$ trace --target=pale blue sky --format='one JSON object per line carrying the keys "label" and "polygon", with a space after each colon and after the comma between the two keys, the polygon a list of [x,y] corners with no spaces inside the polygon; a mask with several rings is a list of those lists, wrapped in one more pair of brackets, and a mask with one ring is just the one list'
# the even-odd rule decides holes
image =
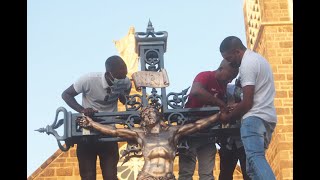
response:
{"label": "pale blue sky", "polygon": [[149,17],[156,31],[168,31],[167,51],[164,55],[164,62],[170,81],[170,85],[167,89],[167,93],[172,92],[179,92],[191,85],[194,78],[200,71],[215,70],[218,66],[222,58],[219,51],[219,45],[224,38],[231,35],[237,36],[246,44],[243,10],[243,0],[224,0],[220,1],[210,0],[187,1],[183,0],[141,1],[118,0],[114,1],[100,0],[87,1],[83,0],[27,0],[27,7],[27,177],[31,174],[58,149],[56,139],[51,135],[34,131],[36,129],[52,124],[54,120],[56,109],[61,106],[65,107],[68,111],[74,112],[61,98],[61,93],[68,87],[81,75],[88,72],[104,71],[104,61],[110,56],[118,53],[112,40],[118,40],[127,35],[130,26],[134,26],[137,32],[145,32]]}

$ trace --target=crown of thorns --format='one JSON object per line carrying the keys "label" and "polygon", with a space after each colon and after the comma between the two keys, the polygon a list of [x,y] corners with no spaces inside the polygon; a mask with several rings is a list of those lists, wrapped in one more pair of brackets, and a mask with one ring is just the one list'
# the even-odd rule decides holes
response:
{"label": "crown of thorns", "polygon": [[154,109],[158,114],[159,112],[159,111],[155,106],[149,105],[147,106],[142,108],[140,112],[140,116],[147,111],[151,110],[149,109]]}

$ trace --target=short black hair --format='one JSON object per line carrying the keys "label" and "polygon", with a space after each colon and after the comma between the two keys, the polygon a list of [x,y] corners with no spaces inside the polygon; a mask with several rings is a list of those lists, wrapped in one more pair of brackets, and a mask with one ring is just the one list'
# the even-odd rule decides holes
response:
{"label": "short black hair", "polygon": [[112,56],[111,56],[105,61],[105,65],[106,71],[111,71],[113,69],[118,69],[127,68],[127,67],[124,61],[120,56],[114,55]]}
{"label": "short black hair", "polygon": [[220,47],[220,52],[222,53],[235,49],[240,49],[245,50],[246,48],[243,44],[241,40],[238,37],[234,36],[229,36],[227,37],[221,42]]}

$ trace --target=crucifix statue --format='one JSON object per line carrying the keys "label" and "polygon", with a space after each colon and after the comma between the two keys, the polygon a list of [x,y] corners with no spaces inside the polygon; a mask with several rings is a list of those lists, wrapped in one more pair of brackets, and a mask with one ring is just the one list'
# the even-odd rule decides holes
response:
{"label": "crucifix statue", "polygon": [[134,127],[130,129],[124,128],[117,128],[113,126],[101,124],[92,120],[89,116],[82,116],[77,119],[80,126],[87,129],[96,130],[104,134],[136,141],[140,146],[142,151],[142,155],[144,159],[144,166],[138,175],[137,180],[175,180],[173,172],[173,167],[174,159],[176,155],[177,145],[181,137],[191,134],[208,127],[213,123],[219,120],[220,112],[207,117],[202,118],[194,122],[183,125],[167,125],[164,121],[163,116],[156,107],[152,106],[143,107],[140,113],[141,120],[140,127]]}

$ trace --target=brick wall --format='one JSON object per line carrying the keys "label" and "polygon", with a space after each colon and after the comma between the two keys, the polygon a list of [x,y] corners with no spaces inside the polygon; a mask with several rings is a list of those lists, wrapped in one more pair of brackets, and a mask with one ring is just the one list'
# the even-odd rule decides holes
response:
{"label": "brick wall", "polygon": [[[60,149],[58,150],[32,174],[28,178],[28,180],[79,180],[81,179],[79,174],[78,163],[76,156],[76,144],[75,147],[71,147],[67,152],[62,152]],[[130,175],[130,170],[134,169],[132,165],[126,164],[131,162],[130,161],[123,165],[131,168],[120,168],[121,160],[118,165],[118,176],[119,180],[125,180],[123,179],[134,180],[132,177],[128,178]],[[219,168],[220,160],[218,153],[217,152],[216,158],[214,172],[215,179],[218,179],[219,174],[220,170]],[[241,170],[239,166],[237,166],[234,173],[233,178],[235,180],[242,180],[242,175]],[[96,164],[97,174],[97,180],[103,180],[99,163],[99,157]],[[178,157],[176,157],[174,163],[174,173],[177,179],[178,175]],[[199,180],[197,167],[196,165],[196,169],[194,173],[193,180]],[[119,142],[119,149],[125,148],[126,146],[124,142]]]}
{"label": "brick wall", "polygon": [[[266,153],[266,157],[272,168],[278,180],[285,179],[293,179],[293,27],[290,17],[288,5],[288,0],[267,0],[255,1],[253,2],[248,0],[244,3],[252,3],[250,5],[257,2],[261,11],[260,11],[262,18],[259,24],[255,41],[251,44],[247,42],[248,47],[261,54],[269,61],[272,67],[275,83],[276,93],[275,104],[278,118],[278,122],[269,147]],[[250,39],[249,24],[250,17],[246,17],[245,20],[247,40]],[[244,7],[244,14],[252,14],[246,11],[253,11],[245,4]]]}
{"label": "brick wall", "polygon": [[291,20],[289,11],[290,9],[287,2],[291,0],[259,0],[262,12],[262,21],[267,22],[274,22],[287,21]]}

